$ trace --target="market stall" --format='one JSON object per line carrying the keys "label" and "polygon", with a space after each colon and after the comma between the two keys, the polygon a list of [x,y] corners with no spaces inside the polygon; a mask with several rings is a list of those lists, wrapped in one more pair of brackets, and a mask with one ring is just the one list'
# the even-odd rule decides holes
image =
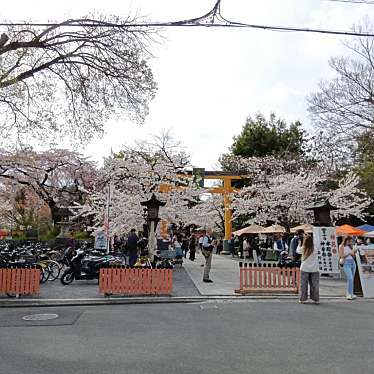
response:
{"label": "market stall", "polygon": [[[266,253],[265,252],[265,257],[264,259],[268,261],[274,261],[278,259],[277,253],[274,249],[273,244],[273,240],[266,240],[262,242],[265,244],[262,248]],[[286,230],[283,226],[279,225],[271,225],[271,226],[261,229],[263,230],[259,233],[260,235],[268,238],[270,235],[272,236],[276,234],[282,234],[286,232]]]}
{"label": "market stall", "polygon": [[290,229],[291,234],[292,233],[296,233],[300,230],[302,230],[306,233],[312,233],[313,231],[313,226],[310,224],[302,224],[300,225],[299,225]]}
{"label": "market stall", "polygon": [[254,224],[253,224],[249,226],[233,232],[233,235],[237,236],[241,236],[247,234],[259,234],[264,228],[261,226]]}

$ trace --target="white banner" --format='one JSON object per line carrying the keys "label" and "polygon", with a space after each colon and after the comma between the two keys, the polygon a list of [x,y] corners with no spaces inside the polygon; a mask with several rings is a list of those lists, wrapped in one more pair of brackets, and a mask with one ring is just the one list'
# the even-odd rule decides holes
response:
{"label": "white banner", "polygon": [[374,245],[369,245],[367,246],[359,246],[356,255],[357,265],[359,273],[364,298],[374,298]]}
{"label": "white banner", "polygon": [[336,234],[336,227],[313,227],[313,235],[314,247],[318,254],[319,269],[321,273],[331,274],[340,273],[338,248]]}
{"label": "white banner", "polygon": [[104,231],[97,233],[95,237],[95,241],[94,248],[98,250],[106,250],[107,248],[108,241],[107,240],[107,236]]}

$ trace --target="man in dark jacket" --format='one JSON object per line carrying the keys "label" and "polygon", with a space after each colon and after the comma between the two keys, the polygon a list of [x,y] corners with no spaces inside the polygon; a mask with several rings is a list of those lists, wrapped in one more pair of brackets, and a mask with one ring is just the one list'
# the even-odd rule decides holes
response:
{"label": "man in dark jacket", "polygon": [[297,247],[302,244],[302,243],[304,232],[303,230],[298,230],[297,232],[291,240],[289,248],[289,254],[295,261],[299,261],[301,258],[301,254],[298,254],[297,251]]}
{"label": "man in dark jacket", "polygon": [[136,230],[132,229],[128,237],[126,246],[129,257],[129,265],[132,266],[136,263],[138,255],[138,246],[137,246],[139,239],[137,235],[136,234]]}

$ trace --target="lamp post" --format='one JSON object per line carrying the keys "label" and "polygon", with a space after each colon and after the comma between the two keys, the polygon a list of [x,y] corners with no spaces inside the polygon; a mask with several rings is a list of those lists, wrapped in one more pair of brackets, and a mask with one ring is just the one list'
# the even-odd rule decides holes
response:
{"label": "lamp post", "polygon": [[155,232],[157,225],[159,221],[159,208],[166,205],[166,202],[161,202],[163,201],[158,200],[154,193],[149,200],[139,203],[146,208],[146,218],[148,225],[149,229],[148,242],[148,251],[152,261],[154,260],[154,256],[155,250],[157,246]]}

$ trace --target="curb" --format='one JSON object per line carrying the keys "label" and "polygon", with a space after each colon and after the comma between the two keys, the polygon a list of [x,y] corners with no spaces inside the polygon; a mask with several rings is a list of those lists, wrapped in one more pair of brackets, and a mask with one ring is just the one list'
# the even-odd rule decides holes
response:
{"label": "curb", "polygon": [[[297,296],[291,295],[280,295],[262,296],[202,296],[180,297],[121,297],[101,298],[79,299],[5,299],[0,301],[0,308],[15,307],[45,307],[68,306],[83,306],[106,305],[121,305],[144,304],[159,304],[182,303],[196,303],[200,302],[229,301],[293,301],[297,300]],[[340,301],[345,300],[345,297],[339,296],[327,296],[320,299],[324,301]]]}

